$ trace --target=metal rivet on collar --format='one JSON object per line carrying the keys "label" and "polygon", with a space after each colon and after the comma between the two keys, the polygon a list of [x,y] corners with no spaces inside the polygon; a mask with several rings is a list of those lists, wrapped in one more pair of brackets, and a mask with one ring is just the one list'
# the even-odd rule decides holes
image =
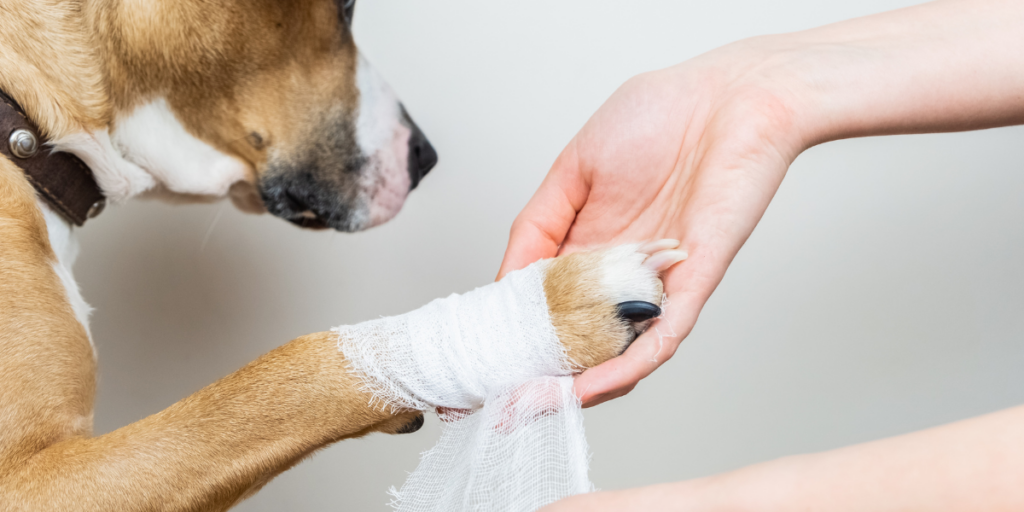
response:
{"label": "metal rivet on collar", "polygon": [[11,133],[9,140],[10,149],[13,155],[19,158],[24,159],[30,158],[38,152],[39,148],[39,144],[38,139],[34,133],[26,129],[18,129]]}
{"label": "metal rivet on collar", "polygon": [[91,206],[87,213],[87,217],[91,219],[99,215],[105,209],[106,203],[106,198],[97,201]]}

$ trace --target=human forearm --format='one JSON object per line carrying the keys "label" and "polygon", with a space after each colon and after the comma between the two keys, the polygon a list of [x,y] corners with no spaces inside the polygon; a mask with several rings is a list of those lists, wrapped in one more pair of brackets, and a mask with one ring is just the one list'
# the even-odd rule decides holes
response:
{"label": "human forearm", "polygon": [[752,40],[745,44],[767,44],[773,52],[765,68],[776,77],[797,81],[796,118],[808,145],[848,137],[902,133],[956,131],[1024,123],[1024,21],[1024,3],[1010,0],[950,0],[930,3],[843,22],[801,32]]}
{"label": "human forearm", "polygon": [[500,276],[534,261],[589,246],[664,238],[678,239],[690,258],[664,275],[665,290],[672,303],[655,328],[642,335],[622,356],[586,372],[577,381],[577,390],[587,407],[624,394],[667,359],[696,323],[698,314],[764,212],[794,159],[807,148],[826,141],[856,136],[977,129],[1024,122],[1024,3],[998,0],[955,0],[928,4],[790,34],[758,37],[730,44],[666,69],[634,77],[620,87],[567,145],[533,198],[513,224]]}
{"label": "human forearm", "polygon": [[777,511],[886,512],[909,511],[948,512],[992,512],[1024,510],[1024,405],[996,413],[919,432],[821,453],[789,457],[744,468],[733,472],[702,479],[578,497],[561,503],[543,512],[579,510],[602,511],[771,512]]}
{"label": "human forearm", "polygon": [[749,487],[774,494],[765,497],[770,506],[759,510],[816,510],[881,512],[911,510],[955,512],[964,511],[1018,511],[1024,509],[1024,421],[1024,406],[927,430],[823,453],[794,457],[752,467],[722,478],[723,496],[730,495],[729,488],[737,490]]}

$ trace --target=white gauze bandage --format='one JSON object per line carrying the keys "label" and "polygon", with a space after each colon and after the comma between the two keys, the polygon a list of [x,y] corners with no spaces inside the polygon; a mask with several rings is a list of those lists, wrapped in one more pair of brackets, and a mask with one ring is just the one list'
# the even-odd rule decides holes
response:
{"label": "white gauze bandage", "polygon": [[420,464],[394,496],[393,504],[399,511],[485,512],[490,511],[529,512],[564,497],[593,490],[587,475],[589,456],[583,428],[581,406],[572,389],[572,367],[551,323],[543,286],[545,261],[507,275],[502,281],[462,294],[436,300],[410,313],[337,328],[340,349],[354,369],[361,373],[378,406],[423,410],[443,408],[470,410],[469,414],[447,411],[439,444],[424,454]]}

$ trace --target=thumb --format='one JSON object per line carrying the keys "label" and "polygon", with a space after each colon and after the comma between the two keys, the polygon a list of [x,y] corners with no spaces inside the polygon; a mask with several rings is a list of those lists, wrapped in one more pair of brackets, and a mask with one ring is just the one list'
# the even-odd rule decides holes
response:
{"label": "thumb", "polygon": [[589,188],[580,175],[571,144],[557,160],[554,166],[533,196],[515,220],[510,231],[510,239],[497,277],[498,281],[511,271],[518,270],[540,259],[554,257],[557,253],[576,217],[577,213],[585,203]]}

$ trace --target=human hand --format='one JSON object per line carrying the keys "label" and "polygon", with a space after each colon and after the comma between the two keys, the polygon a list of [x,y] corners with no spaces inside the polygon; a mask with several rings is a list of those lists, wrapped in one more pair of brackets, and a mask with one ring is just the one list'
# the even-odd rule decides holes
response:
{"label": "human hand", "polygon": [[669,238],[681,241],[680,248],[690,256],[663,275],[668,302],[664,315],[620,356],[579,375],[575,390],[587,407],[624,395],[671,356],[693,326],[702,307],[723,276],[725,270],[762,215],[791,163],[805,145],[794,125],[793,110],[800,98],[794,87],[757,71],[768,51],[762,41],[737,43],[675,67],[634,77],[613,94],[563,150],[537,192],[514,222],[499,278],[534,261],[592,246]]}
{"label": "human hand", "polygon": [[792,34],[756,37],[728,45],[673,67],[633,77],[611,96],[563,150],[535,195],[515,220],[499,276],[538,260],[590,246],[652,239],[677,238],[690,258],[663,275],[670,303],[663,317],[621,356],[585,372],[577,380],[576,392],[588,407],[622,395],[671,356],[693,326],[701,308],[724,275],[725,270],[760,219],[792,161],[803,150],[820,142],[858,136],[978,129],[1024,123],[1024,53],[1006,49],[1021,47],[1022,3],[1003,0],[967,0],[929,3]]}
{"label": "human hand", "polygon": [[[787,35],[756,38],[724,47],[672,68],[634,78],[621,87],[570,142],[531,201],[516,220],[499,276],[534,260],[592,245],[647,239],[678,238],[691,257],[662,276],[671,303],[655,328],[675,331],[660,347],[654,329],[640,338],[620,357],[587,371],[577,379],[576,393],[589,406],[624,394],[671,355],[696,321],[697,314],[763,213],[789,165],[801,151],[814,144],[847,137],[978,129],[1024,123],[1024,53],[1010,50],[1024,44],[1024,3],[1002,0],[961,0],[929,3]],[[1024,497],[1012,476],[1024,474],[1024,445],[1017,434],[1024,419],[1024,406],[944,427],[824,453],[785,458],[702,479],[613,492],[574,496],[545,507],[543,512],[655,510],[700,511],[725,510],[1020,510]]]}

